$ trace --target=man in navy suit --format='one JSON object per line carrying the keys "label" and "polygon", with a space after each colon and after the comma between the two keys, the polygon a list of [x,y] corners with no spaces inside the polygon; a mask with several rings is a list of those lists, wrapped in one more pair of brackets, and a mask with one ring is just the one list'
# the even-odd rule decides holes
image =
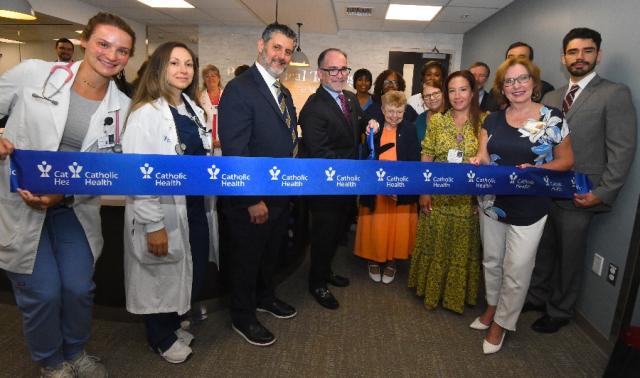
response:
{"label": "man in navy suit", "polygon": [[[315,94],[311,95],[301,110],[300,119],[302,134],[301,156],[312,158],[339,159],[356,159],[360,137],[370,118],[364,116],[353,93],[344,90],[351,70],[347,65],[347,54],[336,48],[325,49],[319,56],[317,73],[321,83]],[[330,309],[337,309],[340,305],[326,285],[341,287],[348,286],[349,280],[333,273],[331,269],[331,263],[352,208],[356,205],[354,196],[313,196],[308,198],[308,204],[311,217],[311,232],[309,289],[314,298],[324,307]],[[371,121],[371,126],[377,130],[378,125],[377,121]]]}
{"label": "man in navy suit", "polygon": [[[294,157],[297,150],[296,113],[290,92],[280,83],[279,78],[287,68],[293,54],[297,40],[295,32],[285,25],[272,23],[266,27],[257,43],[258,51],[257,61],[250,69],[228,83],[223,93],[219,107],[219,132],[223,156],[272,157]],[[232,328],[251,344],[261,346],[271,345],[277,340],[272,333],[258,322],[255,311],[266,312],[278,318],[293,318],[297,313],[295,309],[275,296],[273,278],[279,252],[285,241],[289,214],[289,198],[285,196],[243,196],[223,198],[222,211],[229,238],[228,260],[229,278],[231,286],[231,308]]]}

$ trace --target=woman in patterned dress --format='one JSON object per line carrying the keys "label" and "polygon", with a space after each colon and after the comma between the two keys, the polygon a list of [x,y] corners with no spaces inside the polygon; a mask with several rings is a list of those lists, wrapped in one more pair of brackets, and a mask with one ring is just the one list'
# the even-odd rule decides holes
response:
{"label": "woman in patterned dress", "polygon": [[[415,287],[418,295],[424,297],[424,306],[430,310],[435,309],[441,300],[443,307],[458,313],[463,313],[465,302],[474,306],[476,302],[480,270],[479,263],[479,241],[477,215],[475,209],[475,201],[471,196],[453,195],[430,196],[424,195],[419,197],[421,211],[409,276],[409,287]],[[444,87],[446,91],[446,113],[436,114],[431,118],[427,135],[422,142],[422,162],[434,162],[464,163],[477,154],[480,127],[486,115],[479,110],[477,98],[477,91],[473,90],[475,83],[472,74],[467,71],[457,71],[447,77]]]}

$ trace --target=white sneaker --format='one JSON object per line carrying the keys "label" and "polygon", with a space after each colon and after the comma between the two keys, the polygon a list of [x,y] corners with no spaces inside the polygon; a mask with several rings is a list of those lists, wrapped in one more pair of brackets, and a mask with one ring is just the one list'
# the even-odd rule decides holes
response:
{"label": "white sneaker", "polygon": [[41,378],[75,378],[76,376],[74,369],[71,364],[66,361],[54,368],[41,368]]}
{"label": "white sneaker", "polygon": [[79,378],[104,378],[108,377],[108,373],[106,367],[101,363],[99,357],[89,355],[83,350],[76,358],[70,361],[70,363],[75,371],[76,375],[75,376]]}
{"label": "white sneaker", "polygon": [[190,346],[193,341],[195,338],[195,336],[189,332],[181,328],[179,328],[174,332],[179,340],[184,344],[188,346]]}
{"label": "white sneaker", "polygon": [[164,352],[160,353],[160,354],[167,362],[175,364],[181,363],[185,361],[189,358],[192,353],[192,349],[188,346],[184,344],[181,340],[176,340],[169,349]]}

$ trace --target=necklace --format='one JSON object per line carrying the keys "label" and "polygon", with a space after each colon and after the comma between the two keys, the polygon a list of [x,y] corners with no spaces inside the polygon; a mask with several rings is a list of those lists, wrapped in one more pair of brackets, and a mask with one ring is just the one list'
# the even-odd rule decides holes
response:
{"label": "necklace", "polygon": [[92,84],[88,81],[84,79],[82,79],[83,84],[84,84],[91,88],[95,89],[98,87]]}
{"label": "necklace", "polygon": [[462,125],[462,127],[458,127],[453,113],[452,111],[451,117],[452,115],[453,122],[453,126],[455,130],[456,135],[456,139],[458,146],[464,139],[464,135],[464,133],[463,135],[465,123],[469,120],[465,120]]}

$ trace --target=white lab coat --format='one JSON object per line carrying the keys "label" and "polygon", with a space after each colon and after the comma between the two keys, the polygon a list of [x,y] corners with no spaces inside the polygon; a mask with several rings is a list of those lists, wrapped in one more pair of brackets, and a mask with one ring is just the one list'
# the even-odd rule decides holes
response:
{"label": "white lab coat", "polygon": [[[199,97],[199,101],[206,115],[208,126],[210,128],[212,128],[213,116],[218,114],[218,107],[212,104],[206,88],[201,91]],[[213,156],[221,156],[222,154],[221,149],[222,148],[218,147],[213,150]],[[218,135],[212,135],[212,138],[219,139]],[[219,95],[222,96],[222,88]],[[219,134],[219,128],[218,131]]]}
{"label": "white lab coat", "polygon": [[[65,84],[67,73],[59,68],[50,78],[45,89],[45,95],[50,96],[60,87],[62,91],[51,98],[59,102],[57,106],[43,99],[34,98],[31,94],[41,95],[43,87],[52,67],[59,63],[36,60],[28,60],[11,69],[0,78],[0,117],[9,115],[3,137],[12,142],[17,149],[23,149],[57,151],[62,138],[67,118],[72,84],[81,61],[75,62],[71,68],[74,78]],[[46,212],[32,209],[15,193],[10,192],[9,158],[0,162],[0,268],[16,273],[31,274],[34,266],[38,244]],[[104,151],[97,148],[97,138],[103,135],[104,120],[108,117],[115,119],[117,111],[122,124],[126,117],[130,102],[129,98],[117,89],[115,83],[111,80],[105,97],[91,118],[89,127],[80,151]],[[102,250],[103,244],[100,213],[100,198],[92,196],[75,196],[74,211],[84,230],[96,262]],[[103,152],[111,152],[110,148]]]}
{"label": "white lab coat", "polygon": [[[185,196],[136,196],[127,198],[125,213],[125,231],[124,235],[125,251],[124,265],[125,275],[126,307],[129,312],[139,314],[162,313],[176,312],[182,314],[188,311],[190,306],[193,271],[189,240],[189,231]],[[176,155],[177,132],[174,120],[167,101],[161,98],[137,109],[130,114],[123,137],[123,153]],[[205,197],[205,204],[209,226],[210,244],[210,259],[218,264],[218,233],[215,197]],[[168,255],[164,257],[157,257],[148,251],[146,233],[166,228],[168,236]],[[204,126],[204,111],[186,96],[182,97],[189,103]]]}

